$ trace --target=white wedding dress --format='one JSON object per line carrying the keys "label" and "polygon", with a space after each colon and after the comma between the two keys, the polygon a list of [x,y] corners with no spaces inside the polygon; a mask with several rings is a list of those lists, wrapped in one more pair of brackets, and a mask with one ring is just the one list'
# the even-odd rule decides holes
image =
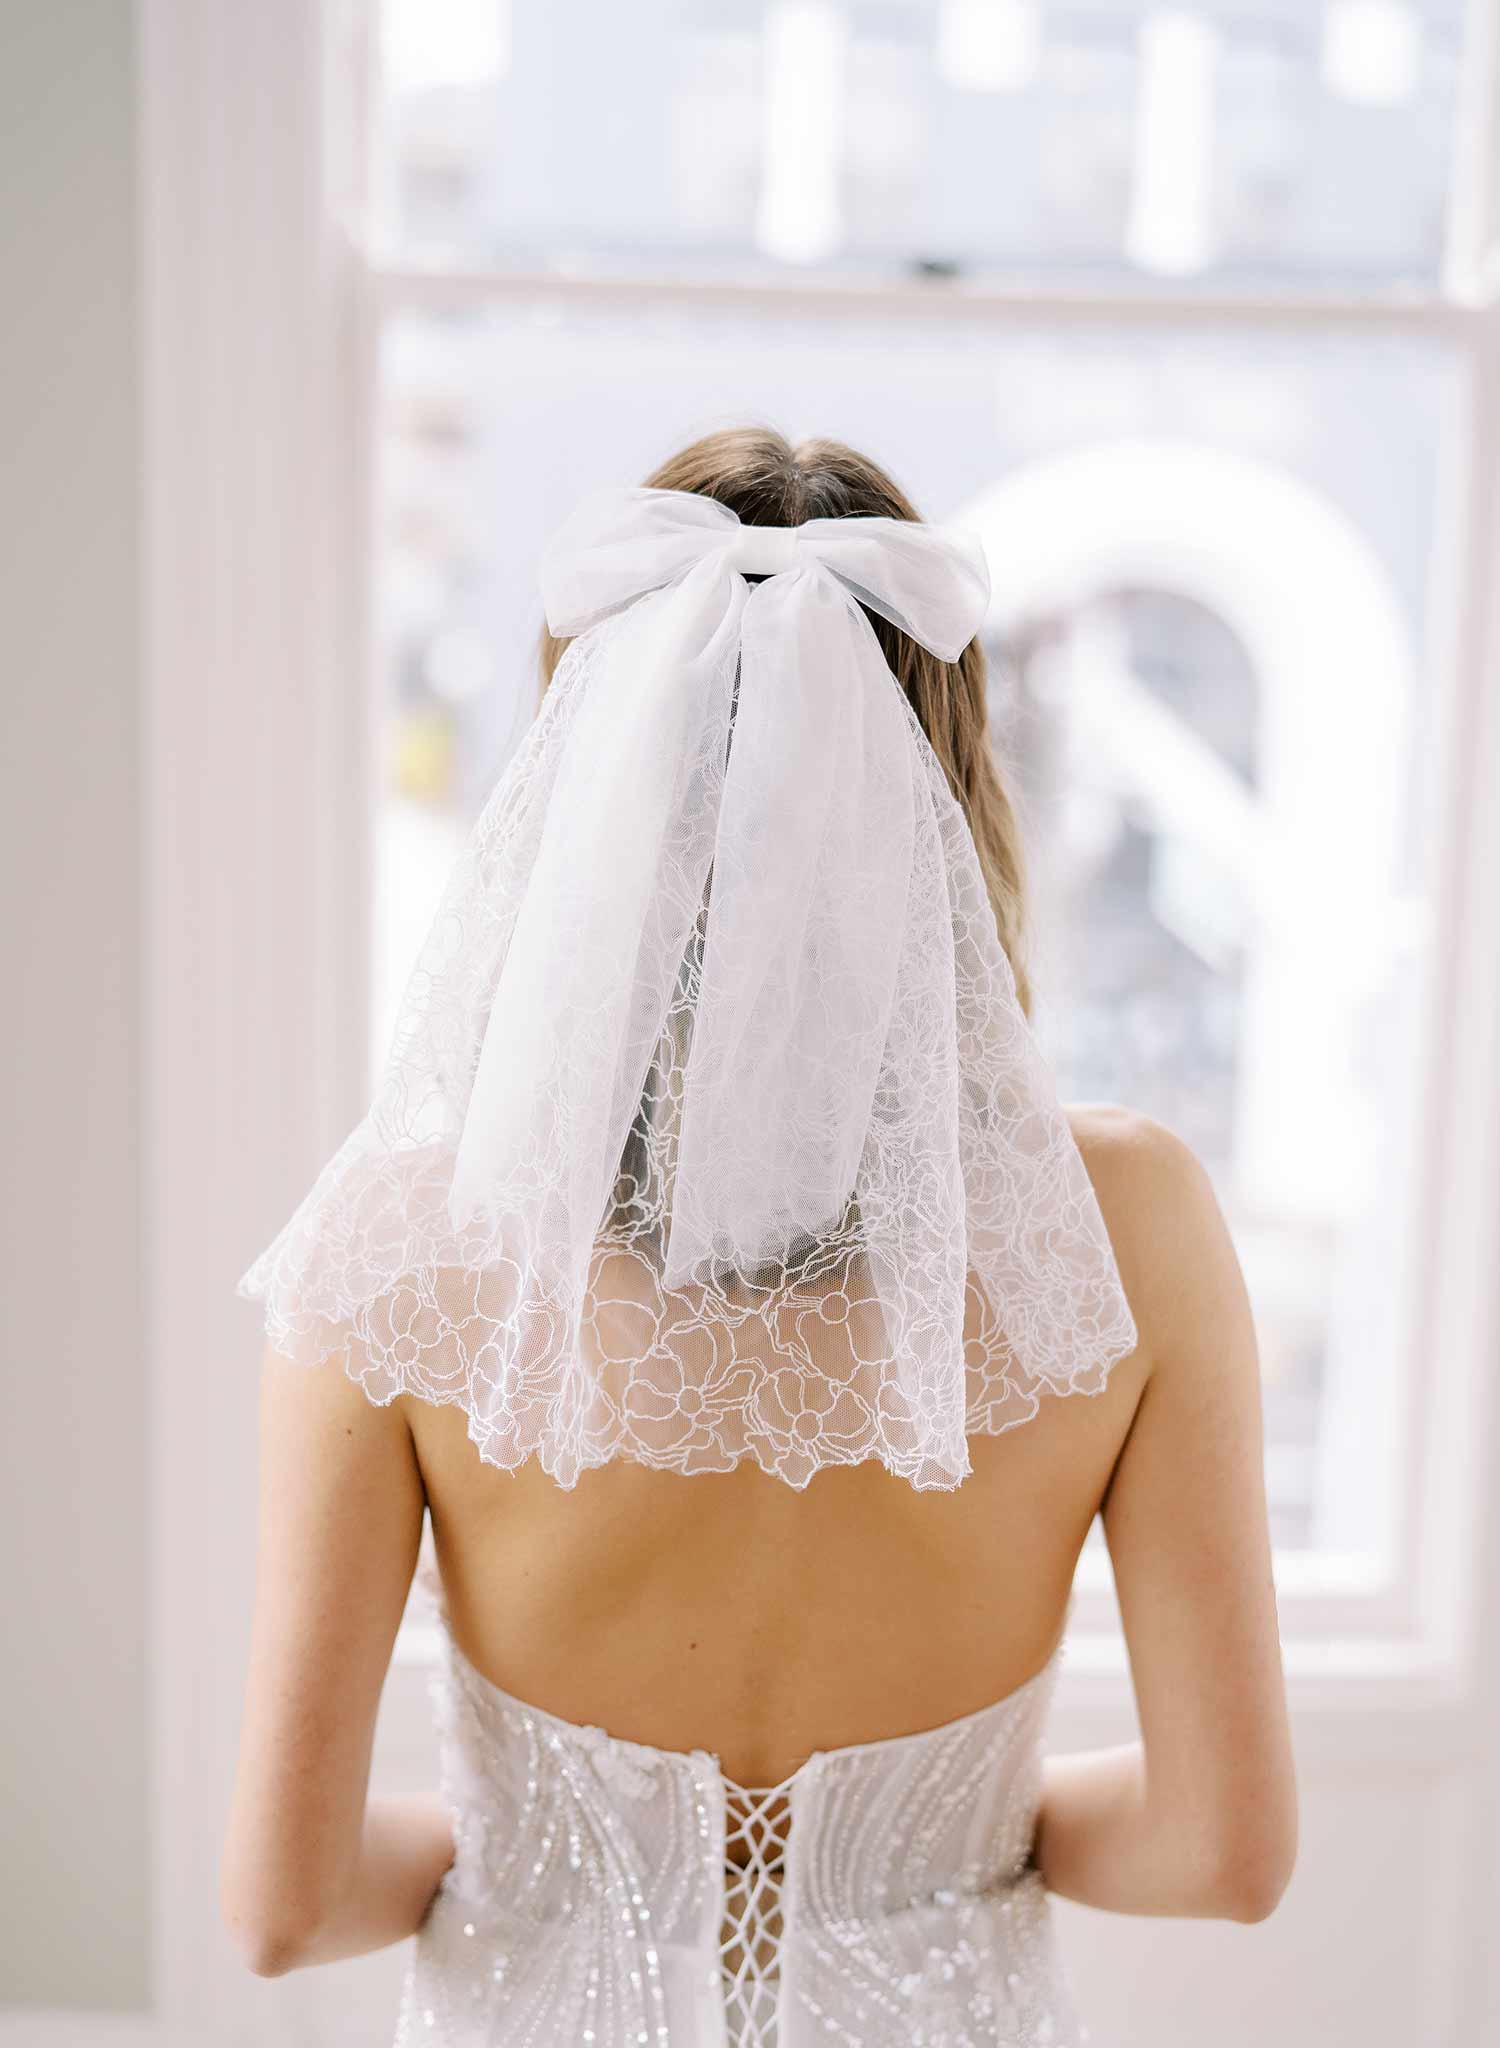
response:
{"label": "white wedding dress", "polygon": [[433,1687],[457,1856],[410,1951],[395,2048],[853,2048],[1075,2048],[1087,2038],[1072,2009],[1054,1946],[1046,1889],[1028,1861],[1039,1791],[1042,1734],[1062,1648],[1022,1687],[978,1711],[917,1734],[815,1752],[775,1788],[740,1787],[707,1751],[661,1751],[556,1717],[500,1691],[464,1658],[445,1623]]}

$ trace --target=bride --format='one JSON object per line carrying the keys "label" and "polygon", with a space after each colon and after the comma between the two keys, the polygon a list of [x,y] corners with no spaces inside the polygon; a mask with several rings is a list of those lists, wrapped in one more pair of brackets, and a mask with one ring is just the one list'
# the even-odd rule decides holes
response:
{"label": "bride", "polygon": [[[586,499],[544,553],[543,707],[472,834],[417,964],[377,1100],[242,1286],[265,1303],[260,1560],[242,1744],[223,1865],[223,1912],[252,1970],[272,1976],[413,1937],[396,2041],[462,2048],[654,2043],[656,2048],[1072,2044],[1084,2039],[1052,1941],[1049,1893],[1117,1913],[1263,1919],[1288,1883],[1297,1826],[1263,1488],[1258,1360],[1243,1279],[1207,1174],[1182,1141],[1144,1115],[1112,1105],[1061,1106],[1030,1034],[1018,829],[987,741],[981,627],[989,581],[973,541],[927,525],[875,464],[842,445],[741,429],[700,440],[640,487]],[[1079,1549],[1101,1515],[1123,1617],[1142,1740],[1093,1754],[1043,1755]],[[433,1682],[444,1763],[440,1797],[412,1802],[368,1796],[373,1725],[429,1514],[444,1657]]]}

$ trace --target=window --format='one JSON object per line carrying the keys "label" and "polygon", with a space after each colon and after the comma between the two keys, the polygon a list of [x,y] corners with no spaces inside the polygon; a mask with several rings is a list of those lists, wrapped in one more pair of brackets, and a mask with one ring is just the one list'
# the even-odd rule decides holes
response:
{"label": "window", "polygon": [[1405,1421],[1421,1390],[1420,1287],[1443,880],[1437,862],[1467,412],[1480,322],[1439,289],[1452,244],[1461,18],[1457,4],[1090,6],[796,0],[590,10],[585,40],[559,0],[384,0],[374,69],[378,168],[365,232],[375,317],[378,519],[373,563],[384,729],[375,944],[377,1052],[446,867],[533,706],[538,542],[588,483],[640,476],[693,433],[746,416],[848,439],[884,460],[929,513],[975,524],[991,552],[994,730],[1024,800],[1041,932],[1039,1026],[1069,1098],[1129,1101],[1179,1129],[1212,1168],[1251,1284],[1265,1373],[1269,1494],[1284,1583],[1316,1628],[1357,1612],[1373,1628],[1407,1619],[1414,1460]]}

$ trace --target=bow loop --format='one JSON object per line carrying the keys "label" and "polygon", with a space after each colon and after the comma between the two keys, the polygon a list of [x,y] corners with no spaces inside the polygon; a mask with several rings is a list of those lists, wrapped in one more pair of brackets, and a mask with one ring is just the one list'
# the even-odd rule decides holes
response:
{"label": "bow loop", "polygon": [[641,487],[600,491],[584,500],[553,538],[542,558],[540,581],[549,628],[559,636],[578,634],[634,599],[678,581],[703,564],[714,562],[727,574],[774,576],[815,564],[832,573],[853,599],[870,607],[943,659],[955,660],[981,626],[989,601],[989,579],[982,551],[972,537],[914,522],[883,517],[816,518],[792,527],[743,525],[731,509],[699,494]]}

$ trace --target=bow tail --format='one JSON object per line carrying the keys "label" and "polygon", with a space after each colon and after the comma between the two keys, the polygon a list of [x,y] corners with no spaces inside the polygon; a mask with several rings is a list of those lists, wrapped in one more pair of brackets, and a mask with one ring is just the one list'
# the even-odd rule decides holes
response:
{"label": "bow tail", "polygon": [[[461,1229],[478,1218],[495,1227],[516,1211],[545,1218],[532,1258],[560,1267],[552,1277],[582,1283],[707,882],[745,585],[705,564],[671,588],[641,602],[596,651],[548,807],[546,826],[501,969],[470,1094],[449,1192],[450,1219]],[[534,1185],[541,1163],[552,1162],[547,1186]]]}
{"label": "bow tail", "polygon": [[745,1272],[769,1261],[794,1265],[810,1240],[838,1226],[854,1191],[880,1077],[906,924],[914,830],[914,750],[907,712],[869,624],[836,581],[811,567],[758,585],[748,598],[743,622],[740,691],[717,830],[701,984],[686,1072],[665,1285],[679,1287],[726,1265]]}

